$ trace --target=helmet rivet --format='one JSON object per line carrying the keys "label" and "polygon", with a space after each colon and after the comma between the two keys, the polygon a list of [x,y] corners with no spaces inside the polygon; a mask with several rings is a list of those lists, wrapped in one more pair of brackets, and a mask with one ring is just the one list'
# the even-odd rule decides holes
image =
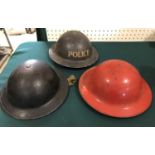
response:
{"label": "helmet rivet", "polygon": [[25,64],[27,65],[24,67],[29,68],[31,67],[31,64]]}

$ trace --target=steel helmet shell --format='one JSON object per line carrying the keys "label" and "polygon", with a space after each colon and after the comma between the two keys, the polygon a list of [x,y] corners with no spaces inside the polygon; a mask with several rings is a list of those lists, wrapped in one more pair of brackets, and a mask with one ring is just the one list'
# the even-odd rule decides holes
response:
{"label": "steel helmet shell", "polygon": [[98,53],[96,50],[91,44],[87,37],[82,33],[79,31],[69,31],[65,33],[58,39],[57,43],[52,46],[52,48],[50,48],[49,53],[50,58],[55,62],[60,65],[73,68],[80,68],[89,66],[96,62],[99,56],[98,57]]}
{"label": "steel helmet shell", "polygon": [[39,60],[31,59],[33,60],[28,60],[24,62],[24,63],[20,65],[13,71],[8,80],[6,86],[2,89],[1,94],[1,106],[4,111],[14,117],[18,119],[34,119],[47,115],[57,109],[63,102],[67,94],[68,88],[67,80],[65,78],[62,73],[54,69],[47,64]]}
{"label": "steel helmet shell", "polygon": [[132,65],[127,62],[122,60],[115,59],[113,60],[109,60],[105,61],[97,66],[93,67],[94,68],[89,69],[81,76],[79,84],[79,89],[82,96],[86,102],[100,113],[115,117],[132,117],[138,115],[142,113],[150,107],[152,98],[152,93],[150,88],[146,81],[144,80],[136,68]]}

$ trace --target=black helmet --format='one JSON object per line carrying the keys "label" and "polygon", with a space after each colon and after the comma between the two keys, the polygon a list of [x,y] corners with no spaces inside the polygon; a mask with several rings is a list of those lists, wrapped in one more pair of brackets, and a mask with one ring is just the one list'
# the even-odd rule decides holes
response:
{"label": "black helmet", "polygon": [[63,102],[67,94],[68,90],[68,85],[67,81],[63,75],[63,74],[58,71],[51,68],[50,66],[43,62],[39,60],[31,59],[33,60],[28,60],[26,61],[18,67],[14,71],[10,76],[7,82],[7,85],[2,89],[1,94],[0,103],[3,110],[10,115],[18,119],[35,119],[47,115],[57,109]]}
{"label": "black helmet", "polygon": [[59,39],[56,44],[55,43],[51,49],[50,47],[49,54],[50,58],[55,62],[63,66],[74,68],[80,68],[85,67],[91,65],[96,62],[99,56],[98,57],[98,53],[96,50],[91,44],[87,37],[82,33],[79,31],[69,31],[65,33],[59,38]]}

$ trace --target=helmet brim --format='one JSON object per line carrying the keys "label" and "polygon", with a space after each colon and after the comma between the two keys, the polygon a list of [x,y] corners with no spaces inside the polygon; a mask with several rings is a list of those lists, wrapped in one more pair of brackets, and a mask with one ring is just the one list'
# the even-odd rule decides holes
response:
{"label": "helmet brim", "polygon": [[85,67],[90,66],[96,62],[98,60],[99,56],[98,52],[97,51],[94,47],[92,47],[93,51],[92,49],[92,55],[88,58],[84,60],[80,60],[76,61],[78,60],[74,61],[76,60],[71,60],[63,58],[56,53],[54,49],[55,49],[55,44],[53,47],[49,49],[49,57],[56,63],[62,66],[73,68],[81,68]]}
{"label": "helmet brim", "polygon": [[23,109],[13,106],[8,99],[8,95],[6,89],[6,87],[4,87],[1,91],[0,103],[3,110],[8,114],[13,117],[17,119],[21,119],[25,120],[32,119],[36,119],[47,115],[55,111],[58,107],[62,105],[67,95],[68,91],[68,84],[66,79],[62,73],[56,70],[55,71],[60,79],[60,82],[58,91],[53,98],[46,103],[39,107],[30,109]]}
{"label": "helmet brim", "polygon": [[149,86],[145,80],[143,80],[143,86],[141,90],[140,95],[138,99],[131,103],[122,104],[120,103],[116,104],[110,103],[104,100],[104,101],[99,99],[97,96],[90,91],[86,83],[87,83],[86,80],[88,80],[91,76],[94,68],[90,68],[92,69],[87,70],[81,77],[79,81],[79,90],[82,97],[88,105],[94,109],[98,112],[102,114],[103,114],[114,117],[123,118],[133,117],[141,114],[147,110],[151,105],[152,97],[152,92]]}

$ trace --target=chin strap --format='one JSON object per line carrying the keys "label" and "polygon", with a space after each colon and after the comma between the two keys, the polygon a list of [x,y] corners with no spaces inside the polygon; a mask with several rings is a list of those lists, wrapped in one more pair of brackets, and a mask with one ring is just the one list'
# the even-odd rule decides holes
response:
{"label": "chin strap", "polygon": [[70,86],[72,86],[76,83],[77,79],[75,76],[76,75],[70,75],[67,79],[69,87]]}

